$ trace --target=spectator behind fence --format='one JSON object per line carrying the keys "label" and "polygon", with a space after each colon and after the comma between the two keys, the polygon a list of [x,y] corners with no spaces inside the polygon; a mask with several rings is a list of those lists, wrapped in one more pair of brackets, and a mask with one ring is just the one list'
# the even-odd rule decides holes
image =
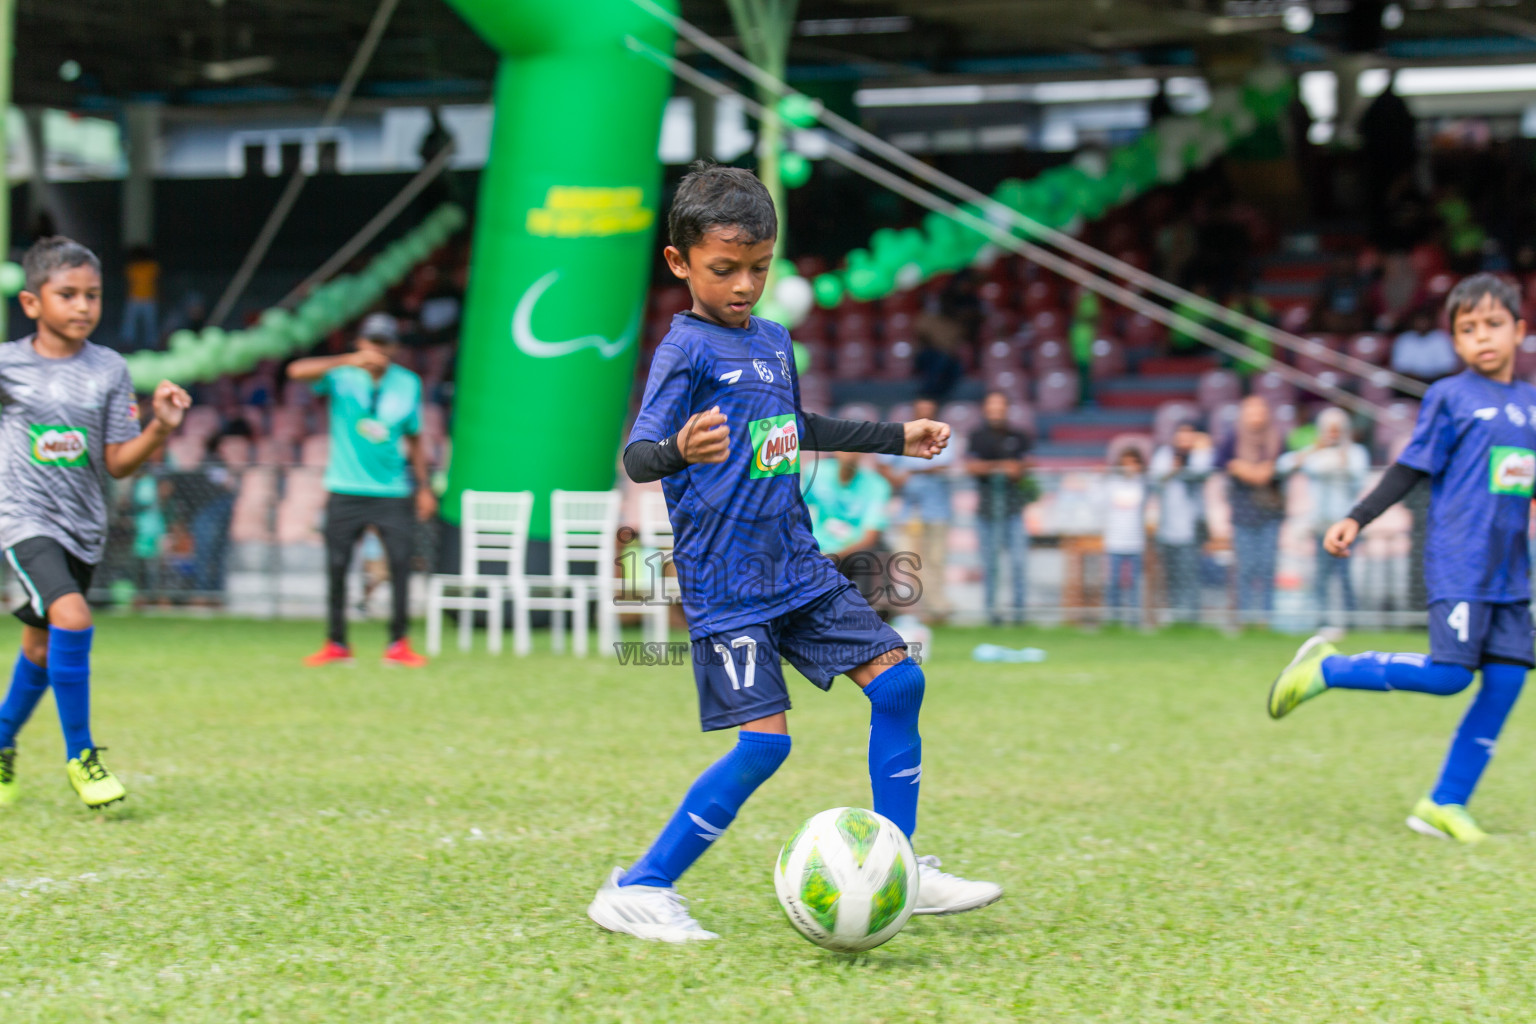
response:
{"label": "spectator behind fence", "polygon": [[1413,313],[1407,330],[1399,334],[1392,344],[1391,369],[1401,374],[1427,381],[1432,381],[1457,372],[1461,365],[1448,332],[1436,325],[1434,315],[1428,308],[1419,308]]}
{"label": "spectator behind fence", "polygon": [[1269,623],[1273,605],[1279,530],[1284,514],[1284,502],[1276,474],[1276,461],[1281,453],[1282,441],[1266,399],[1251,395],[1242,401],[1235,430],[1220,448],[1216,458],[1217,467],[1227,472],[1237,572],[1239,618],[1246,624]]}
{"label": "spectator behind fence", "polygon": [[126,282],[126,295],[120,339],[124,348],[129,350],[155,347],[159,339],[158,311],[160,264],[146,246],[136,246],[130,251],[124,271]]}
{"label": "spectator behind fence", "polygon": [[939,400],[947,398],[963,374],[963,367],[957,355],[964,337],[964,330],[959,321],[938,311],[928,311],[918,317],[914,325],[914,332],[920,347],[912,365],[918,380],[919,392],[924,396]]}
{"label": "spectator behind fence", "polygon": [[[952,445],[931,460],[895,455],[882,456],[877,468],[904,500],[906,550],[917,560],[913,566],[921,583],[910,610],[929,622],[944,622],[949,613],[945,584],[948,532],[952,516],[951,488],[948,473],[955,461],[957,449]],[[912,417],[916,419],[938,419],[938,404],[925,397],[913,403]],[[893,602],[902,600],[902,591],[892,593]]]}
{"label": "spectator behind fence", "polygon": [[1156,535],[1165,588],[1164,602],[1174,622],[1196,622],[1200,614],[1200,572],[1204,525],[1203,486],[1212,469],[1212,439],[1189,422],[1182,422],[1176,429],[1170,444],[1159,447],[1153,454],[1149,475],[1159,501],[1159,515]]}
{"label": "spectator behind fence", "polygon": [[834,560],[840,572],[854,583],[869,604],[874,605],[883,594],[884,576],[882,535],[888,523],[887,506],[891,496],[891,486],[880,473],[863,465],[863,455],[856,452],[837,452],[835,459],[821,458],[804,494],[812,518],[813,536],[821,552]]}
{"label": "spectator behind fence", "polygon": [[1356,605],[1348,561],[1328,554],[1322,545],[1328,526],[1346,517],[1363,489],[1369,466],[1369,454],[1365,447],[1351,440],[1349,417],[1342,409],[1330,407],[1318,415],[1316,440],[1305,448],[1283,454],[1277,461],[1276,472],[1283,477],[1298,472],[1307,478],[1312,505],[1310,524],[1316,542],[1315,602],[1320,615],[1327,607],[1328,584],[1334,575],[1340,577],[1343,611],[1354,612]]}
{"label": "spectator behind fence", "polygon": [[1024,485],[1030,440],[1027,434],[1008,425],[1009,400],[1005,393],[994,391],[987,394],[983,404],[984,423],[970,435],[966,471],[975,478],[978,494],[976,517],[984,574],[984,604],[990,625],[1001,625],[996,603],[996,592],[1004,552],[1010,564],[1013,590],[1012,622],[1022,623],[1024,617],[1028,539],[1022,515],[1026,500]]}
{"label": "spectator behind fence", "polygon": [[1136,623],[1142,606],[1141,585],[1145,539],[1146,468],[1141,451],[1132,445],[1121,450],[1106,480],[1105,515],[1103,530],[1103,546],[1107,561],[1106,605],[1111,621],[1122,621],[1128,625]]}
{"label": "spectator behind fence", "polygon": [[329,631],[325,647],[304,661],[310,667],[353,660],[346,638],[347,575],[354,547],[366,526],[377,528],[388,556],[393,600],[385,664],[421,668],[427,661],[411,649],[407,636],[409,575],[415,537],[415,519],[428,520],[436,513],[437,501],[430,487],[425,450],[420,438],[421,380],[417,375],[390,360],[400,345],[395,319],[385,314],[371,314],[361,324],[354,353],[299,359],[288,366],[289,378],[314,382],[315,391],[329,398],[330,448],[324,483],[328,496],[324,533],[328,571]]}

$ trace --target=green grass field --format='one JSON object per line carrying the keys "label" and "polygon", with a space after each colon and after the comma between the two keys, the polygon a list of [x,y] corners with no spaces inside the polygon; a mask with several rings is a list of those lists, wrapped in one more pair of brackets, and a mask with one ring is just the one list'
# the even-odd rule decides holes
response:
{"label": "green grass field", "polygon": [[[1523,1021],[1535,1020],[1536,746],[1527,709],[1517,710],[1476,806],[1494,838],[1474,851],[1412,835],[1402,818],[1431,780],[1465,699],[1332,693],[1279,725],[1264,717],[1263,693],[1293,637],[941,630],[928,669],[924,789],[918,847],[959,873],[1004,882],[1005,901],[972,915],[915,920],[886,947],[852,958],[809,946],[781,918],[770,875],[780,843],[803,817],[828,806],[869,803],[864,751],[868,706],[845,680],[825,696],[795,676],[794,755],[681,886],[718,943],[668,948],[598,931],[583,910],[604,872],[641,851],[696,773],[729,745],[729,736],[699,734],[689,669],[620,667],[611,660],[449,654],[420,674],[360,666],[312,672],[297,663],[320,639],[314,624],[108,619],[98,626],[96,728],[131,799],[101,815],[84,810],[66,786],[50,701],[21,736],[23,801],[0,814],[0,1021],[909,1021]],[[967,652],[982,639],[1048,648],[1043,665],[973,665]],[[1360,636],[1344,647],[1422,647],[1422,636]],[[375,624],[359,630],[360,651],[382,646]]]}

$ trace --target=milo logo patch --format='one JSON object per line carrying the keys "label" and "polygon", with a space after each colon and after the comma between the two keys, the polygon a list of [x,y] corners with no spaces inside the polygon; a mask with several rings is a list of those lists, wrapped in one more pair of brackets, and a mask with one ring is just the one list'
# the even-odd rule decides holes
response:
{"label": "milo logo patch", "polygon": [[86,428],[60,425],[30,425],[29,431],[31,458],[35,464],[57,467],[86,467],[89,463],[89,457]]}
{"label": "milo logo patch", "polygon": [[1490,475],[1489,488],[1491,493],[1515,495],[1530,499],[1536,486],[1536,452],[1526,448],[1506,446],[1493,446],[1490,455]]}
{"label": "milo logo patch", "polygon": [[795,417],[792,413],[753,421],[749,424],[753,453],[753,459],[750,474],[751,478],[762,478],[797,473],[799,469],[799,439]]}

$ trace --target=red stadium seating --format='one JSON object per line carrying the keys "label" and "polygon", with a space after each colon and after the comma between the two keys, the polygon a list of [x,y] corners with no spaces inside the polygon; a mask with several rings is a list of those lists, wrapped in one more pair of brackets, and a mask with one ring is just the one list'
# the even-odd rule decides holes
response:
{"label": "red stadium seating", "polygon": [[986,383],[989,390],[996,390],[1006,394],[1012,404],[1025,403],[1029,401],[1028,376],[1021,370],[1005,369],[987,378]]}
{"label": "red stadium seating", "polygon": [[1236,401],[1243,396],[1242,380],[1233,371],[1221,369],[1209,370],[1201,376],[1197,385],[1197,402],[1202,409],[1209,411],[1221,405]]}
{"label": "red stadium seating", "polygon": [[1391,348],[1389,340],[1381,335],[1367,333],[1353,336],[1346,344],[1345,352],[1357,359],[1382,367],[1389,361]]}
{"label": "red stadium seating", "polygon": [[1127,363],[1124,348],[1117,342],[1101,337],[1092,343],[1089,368],[1090,377],[1094,380],[1101,380],[1120,375],[1126,371]]}
{"label": "red stadium seating", "polygon": [[910,379],[913,375],[913,367],[916,355],[916,348],[913,342],[903,337],[888,344],[883,353],[882,375],[884,379],[896,381]]}
{"label": "red stadium seating", "polygon": [[980,371],[983,377],[990,379],[1001,371],[1019,369],[1022,365],[1022,356],[1020,343],[1016,337],[1004,337],[984,342],[981,351]]}
{"label": "red stadium seating", "polygon": [[856,338],[838,343],[835,356],[834,380],[864,380],[873,376],[875,369],[873,342],[867,338]]}
{"label": "red stadium seating", "polygon": [[1040,411],[1046,413],[1056,413],[1069,411],[1076,406],[1079,398],[1077,373],[1056,369],[1043,374],[1037,387],[1037,405]]}
{"label": "red stadium seating", "polygon": [[1051,338],[1037,343],[1034,347],[1031,360],[1033,372],[1037,378],[1042,378],[1050,372],[1068,369],[1074,365],[1070,352],[1063,341]]}
{"label": "red stadium seating", "polygon": [[1158,444],[1168,443],[1181,422],[1199,422],[1201,418],[1199,407],[1186,402],[1173,401],[1164,403],[1157,408],[1153,416],[1152,433]]}
{"label": "red stadium seating", "polygon": [[1267,399],[1272,407],[1293,402],[1296,394],[1296,387],[1277,372],[1269,371],[1253,376],[1251,383],[1251,392]]}

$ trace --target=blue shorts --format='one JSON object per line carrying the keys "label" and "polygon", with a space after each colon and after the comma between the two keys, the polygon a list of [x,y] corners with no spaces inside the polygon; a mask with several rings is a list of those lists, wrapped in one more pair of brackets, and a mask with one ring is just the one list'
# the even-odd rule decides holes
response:
{"label": "blue shorts", "polygon": [[870,608],[856,588],[849,584],[762,624],[752,624],[692,641],[692,653],[703,731],[729,728],[791,709],[781,661],[787,660],[821,690],[829,689],[834,678],[891,650],[905,647],[905,640]]}
{"label": "blue shorts", "polygon": [[1430,603],[1428,611],[1432,661],[1457,665],[1475,670],[1490,659],[1514,663],[1530,667],[1535,665],[1536,636],[1529,603],[1494,603],[1471,601],[1440,600]]}

